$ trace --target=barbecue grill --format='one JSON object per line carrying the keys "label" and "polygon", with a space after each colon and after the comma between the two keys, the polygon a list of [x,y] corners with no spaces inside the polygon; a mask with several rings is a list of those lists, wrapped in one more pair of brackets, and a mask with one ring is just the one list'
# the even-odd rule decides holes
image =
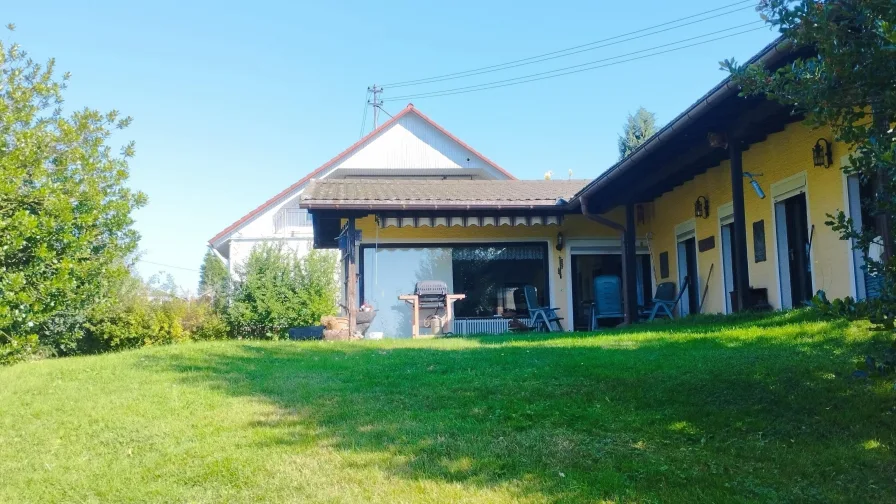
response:
{"label": "barbecue grill", "polygon": [[417,338],[420,319],[419,309],[433,310],[430,314],[423,319],[423,326],[431,328],[434,335],[441,335],[445,329],[450,330],[450,324],[452,317],[452,305],[455,301],[466,298],[463,294],[450,294],[446,282],[434,280],[418,281],[415,285],[413,294],[398,296],[412,306],[412,336]]}
{"label": "barbecue grill", "polygon": [[448,288],[446,283],[442,281],[430,280],[417,282],[415,285],[414,294],[418,296],[420,308],[435,309],[444,308],[447,302]]}

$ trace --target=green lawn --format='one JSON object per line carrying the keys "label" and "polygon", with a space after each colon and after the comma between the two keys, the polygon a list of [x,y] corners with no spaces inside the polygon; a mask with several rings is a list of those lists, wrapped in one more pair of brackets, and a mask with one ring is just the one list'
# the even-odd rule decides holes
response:
{"label": "green lawn", "polygon": [[889,337],[855,323],[805,320],[806,314],[792,313],[757,319],[705,319],[701,322],[648,325],[596,335],[539,335],[437,340],[362,342],[217,342],[164,347],[100,356],[41,361],[0,369],[0,502],[482,502],[894,502],[896,498],[896,395],[891,381],[851,379],[855,359],[884,347]]}

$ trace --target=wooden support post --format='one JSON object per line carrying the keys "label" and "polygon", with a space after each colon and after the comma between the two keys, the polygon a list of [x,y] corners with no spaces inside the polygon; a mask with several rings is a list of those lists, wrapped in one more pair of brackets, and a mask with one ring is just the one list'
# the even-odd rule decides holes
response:
{"label": "wooden support post", "polygon": [[344,252],[347,256],[347,264],[346,285],[347,297],[346,302],[349,330],[350,336],[354,335],[356,328],[356,317],[359,304],[357,296],[358,279],[357,270],[357,259],[358,245],[356,242],[356,221],[355,217],[349,217],[346,232],[346,249]]}
{"label": "wooden support post", "polygon": [[637,268],[635,239],[636,235],[635,212],[635,206],[633,202],[629,202],[626,206],[626,219],[625,230],[623,234],[623,255],[622,259],[623,275],[624,306],[625,322],[631,324],[638,321],[637,284]]}
{"label": "wooden support post", "polygon": [[736,305],[731,308],[736,312],[748,308],[747,303],[749,288],[749,280],[744,191],[744,179],[742,161],[742,150],[740,142],[729,137],[729,151],[732,189],[734,238],[733,243],[733,255],[735,276],[734,280],[736,296]]}

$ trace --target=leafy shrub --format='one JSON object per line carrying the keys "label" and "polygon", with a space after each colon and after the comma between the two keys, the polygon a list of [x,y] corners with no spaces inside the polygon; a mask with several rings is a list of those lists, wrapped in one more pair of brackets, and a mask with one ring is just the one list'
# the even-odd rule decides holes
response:
{"label": "leafy shrub", "polygon": [[209,249],[206,254],[200,267],[200,277],[198,287],[198,294],[199,296],[210,300],[216,313],[225,313],[227,306],[227,300],[230,294],[231,280],[230,275],[225,264]]}
{"label": "leafy shrub", "polygon": [[228,319],[233,330],[237,335],[253,338],[277,339],[284,336],[289,327],[316,325],[323,316],[331,315],[336,312],[336,257],[331,253],[314,250],[301,259],[297,259],[293,252],[278,245],[262,244],[253,249],[245,264],[238,269],[238,277],[228,311]]}
{"label": "leafy shrub", "polygon": [[191,340],[220,339],[226,338],[229,332],[224,321],[213,309],[210,303],[204,300],[184,300],[153,289],[142,282],[139,278],[129,276],[114,288],[110,301],[94,308],[84,325],[85,333],[78,351],[85,353],[95,353],[161,344],[177,343]]}
{"label": "leafy shrub", "polygon": [[4,360],[23,360],[30,353],[65,355],[77,352],[88,312],[102,299],[105,284],[123,258],[136,249],[139,236],[133,228],[132,210],[145,205],[145,195],[127,188],[128,160],[135,153],[132,143],[120,150],[109,144],[113,131],[127,127],[132,120],[114,111],[105,114],[85,107],[64,115],[62,105],[68,74],[58,78],[52,58],[45,65],[37,63],[16,44],[0,43],[0,214],[0,353]]}
{"label": "leafy shrub", "polygon": [[892,331],[896,325],[896,315],[893,304],[875,298],[858,301],[849,296],[841,299],[828,300],[823,290],[819,291],[811,301],[812,309],[823,316],[834,318],[845,318],[855,320],[866,319],[883,329]]}

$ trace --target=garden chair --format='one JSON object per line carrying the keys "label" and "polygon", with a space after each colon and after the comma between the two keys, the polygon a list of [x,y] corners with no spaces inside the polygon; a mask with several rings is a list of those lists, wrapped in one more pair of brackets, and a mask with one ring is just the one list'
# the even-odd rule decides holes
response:
{"label": "garden chair", "polygon": [[555,325],[558,331],[563,331],[560,321],[564,319],[556,315],[556,311],[560,308],[544,307],[538,305],[537,289],[531,285],[526,285],[523,289],[529,315],[529,326],[536,330],[542,328],[547,332],[552,332]]}
{"label": "garden chair", "polygon": [[591,315],[590,330],[594,331],[598,329],[598,320],[602,318],[611,318],[620,319],[624,318],[623,307],[623,302],[621,288],[621,281],[620,277],[611,275],[596,276],[593,281],[594,297],[594,301],[591,306]]}
{"label": "garden chair", "polygon": [[649,313],[645,311],[644,315],[648,315],[648,321],[654,320],[657,315],[665,315],[672,319],[674,318],[674,310],[688,286],[688,280],[685,276],[685,288],[680,291],[676,297],[675,293],[676,285],[672,282],[664,282],[657,285],[656,293],[653,300],[653,308]]}

